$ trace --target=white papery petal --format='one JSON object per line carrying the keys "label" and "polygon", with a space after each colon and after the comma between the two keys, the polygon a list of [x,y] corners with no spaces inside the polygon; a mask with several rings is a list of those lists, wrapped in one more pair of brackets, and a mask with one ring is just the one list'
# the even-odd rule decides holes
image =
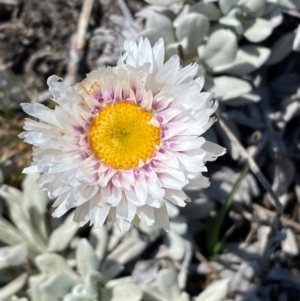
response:
{"label": "white papery petal", "polygon": [[141,189],[140,187],[131,188],[133,189],[131,190],[125,190],[125,194],[127,201],[136,206],[141,206],[145,204],[147,199],[148,191],[146,190]]}
{"label": "white papery petal", "polygon": [[112,207],[108,206],[104,206],[100,207],[99,206],[95,207],[90,207],[90,222],[96,227],[102,227],[104,223],[107,218],[110,211]]}
{"label": "white papery petal", "polygon": [[197,64],[192,64],[194,65],[190,65],[186,66],[180,70],[179,71],[175,84],[176,85],[184,84],[185,83],[189,83],[195,76],[199,68]]}
{"label": "white papery petal", "polygon": [[204,161],[215,161],[218,157],[219,156],[223,155],[226,153],[226,149],[214,143],[207,141],[202,145],[202,149],[206,151],[207,153],[204,159]]}
{"label": "white papery petal", "polygon": [[[70,208],[68,207],[67,203],[64,198],[62,201],[63,202],[59,205],[57,207],[53,213],[52,216],[55,217],[59,218],[60,217],[66,213]],[[64,194],[60,195],[63,199]],[[66,200],[68,196],[67,194],[66,198]],[[57,200],[59,200],[58,198]]]}
{"label": "white papery petal", "polygon": [[41,104],[37,103],[31,103],[33,104],[26,103],[22,103],[21,105],[23,110],[29,115],[37,118],[41,120],[42,121],[46,122],[55,126],[60,127],[60,126],[54,115],[54,111]]}
{"label": "white papery petal", "polygon": [[210,185],[209,179],[201,175],[199,178],[191,180],[190,181],[185,187],[185,189],[190,190],[197,190],[209,187]]}
{"label": "white papery petal", "polygon": [[181,207],[184,207],[186,204],[185,200],[188,198],[186,194],[181,190],[169,189],[166,190],[165,198],[169,201]]}
{"label": "white papery petal", "polygon": [[143,224],[147,226],[151,226],[154,224],[155,220],[154,211],[153,207],[151,207],[147,205],[137,208],[137,214]]}
{"label": "white papery petal", "polygon": [[169,59],[158,72],[156,76],[155,75],[155,80],[162,85],[173,86],[176,80],[179,69],[179,62],[180,64],[179,57],[176,55],[175,55]]}
{"label": "white papery petal", "polygon": [[116,207],[116,220],[124,220],[130,223],[132,223],[131,222],[135,215],[137,207],[130,202],[129,202],[125,199],[123,199]]}
{"label": "white papery petal", "polygon": [[155,224],[158,226],[162,228],[167,231],[170,229],[169,219],[167,209],[165,203],[162,207],[155,209],[154,208]]}
{"label": "white papery petal", "polygon": [[81,226],[85,225],[90,219],[90,209],[89,202],[87,202],[77,207],[74,213],[73,220],[74,221],[78,223]]}
{"label": "white papery petal", "polygon": [[164,47],[164,43],[162,38],[160,38],[156,44],[154,46],[152,52],[153,50],[153,54],[155,63],[155,67],[153,71],[154,74],[159,70],[162,68],[164,60],[164,51],[165,51]]}
{"label": "white papery petal", "polygon": [[114,207],[118,205],[120,202],[122,197],[122,193],[121,189],[117,189],[116,187],[112,185],[108,185],[108,186],[102,188],[101,191],[101,197],[102,201],[105,205],[109,205]]}

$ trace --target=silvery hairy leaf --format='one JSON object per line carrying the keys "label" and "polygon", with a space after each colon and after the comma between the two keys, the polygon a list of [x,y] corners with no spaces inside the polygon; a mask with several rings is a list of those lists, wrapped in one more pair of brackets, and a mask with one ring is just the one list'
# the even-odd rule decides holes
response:
{"label": "silvery hairy leaf", "polygon": [[152,260],[139,260],[135,265],[132,275],[134,282],[138,284],[146,284],[151,282],[156,279],[157,274],[159,269],[159,260],[155,259],[150,259]]}
{"label": "silvery hairy leaf", "polygon": [[113,225],[113,230],[111,235],[110,235],[107,247],[108,251],[111,251],[115,249],[115,248],[119,243],[126,235],[124,232],[120,232],[117,226],[115,225]]}
{"label": "silvery hairy leaf", "polygon": [[189,299],[188,295],[185,293],[180,293],[180,292],[177,281],[177,276],[175,272],[175,271],[168,269],[162,269],[158,274],[156,283],[159,290],[165,300],[180,301],[188,301]]}
{"label": "silvery hairy leaf", "polygon": [[5,243],[9,245],[13,245],[21,243],[25,241],[21,234],[19,230],[15,228],[6,220],[0,216],[0,230],[1,228],[0,235],[0,240]]}
{"label": "silvery hairy leaf", "polygon": [[219,19],[219,23],[225,26],[227,26],[234,29],[235,31],[238,35],[242,34],[243,30],[242,26],[240,22],[240,18],[243,13],[241,9],[237,6],[235,6],[231,8],[228,13],[221,18]]}
{"label": "silvery hairy leaf", "polygon": [[49,238],[47,251],[50,252],[57,252],[65,250],[76,233],[78,229],[78,224],[74,222],[73,221],[73,214],[70,214],[61,225],[54,230],[51,234]]}
{"label": "silvery hairy leaf", "polygon": [[170,227],[171,231],[177,234],[181,235],[185,235],[187,231],[188,226],[187,225],[187,221],[186,217],[182,215],[179,215],[174,218],[170,220]]}
{"label": "silvery hairy leaf", "polygon": [[196,13],[190,13],[179,21],[175,32],[177,39],[181,44],[184,52],[187,56],[191,56],[196,55],[197,51],[197,47],[201,44],[204,38],[207,34],[209,29],[209,21],[204,15]]}
{"label": "silvery hairy leaf", "polygon": [[283,15],[281,10],[277,3],[273,2],[267,2],[264,9],[263,18],[269,21],[269,23],[272,29],[276,28],[278,26],[282,23],[283,19]]}
{"label": "silvery hairy leaf", "polygon": [[[234,107],[240,107],[245,105],[254,104],[260,101],[261,101],[262,97],[260,95],[253,93],[246,93],[248,94],[243,94],[243,95],[236,98],[231,99],[227,101],[226,100],[226,105],[228,105]],[[241,119],[238,115],[236,119]],[[261,126],[257,127],[260,128],[261,128]]]}
{"label": "silvery hairy leaf", "polygon": [[296,97],[293,101],[289,100],[282,103],[282,109],[279,114],[279,117],[276,123],[277,123],[278,128],[283,129],[284,129],[289,121],[295,117],[300,115],[300,111],[298,101]]}
{"label": "silvery hairy leaf", "polygon": [[270,36],[272,32],[272,28],[270,23],[268,20],[261,18],[258,18],[254,19],[246,19],[242,21],[242,22],[244,29],[244,36],[251,42],[255,43],[260,42],[264,40]]}
{"label": "silvery hairy leaf", "polygon": [[184,4],[176,17],[173,22],[173,26],[176,28],[182,19],[186,17],[190,12],[191,6],[188,4]]}
{"label": "silvery hairy leaf", "polygon": [[101,291],[103,283],[103,277],[100,273],[96,271],[91,271],[93,272],[88,273],[85,278],[83,284],[78,285],[73,288],[71,294],[79,300],[98,300],[99,298],[99,292]]}
{"label": "silvery hairy leaf", "polygon": [[[250,73],[261,67],[268,59],[271,53],[270,49],[261,46],[251,45],[245,45],[240,48],[237,52],[235,61],[230,64],[225,65],[216,67],[213,69],[215,73],[222,73],[224,72],[233,75],[245,75]],[[247,91],[247,93],[251,91]]]}
{"label": "silvery hairy leaf", "polygon": [[151,241],[156,239],[161,233],[159,228],[146,226],[143,228],[141,227],[142,223],[138,226],[143,233],[146,230],[149,236],[150,240],[145,240],[142,235],[138,232],[136,228],[131,228],[122,241],[116,248],[112,250],[112,252],[108,255],[103,263],[102,267],[105,267],[106,263],[115,262],[121,264],[121,265],[126,263],[140,255],[150,243]]}
{"label": "silvery hairy leaf", "polygon": [[50,297],[46,295],[44,295],[40,288],[40,284],[41,285],[49,278],[45,275],[43,274],[39,274],[37,275],[33,275],[29,277],[29,291],[28,291],[31,301],[50,301]]}
{"label": "silvery hairy leaf", "polygon": [[23,193],[24,198],[22,203],[22,207],[24,208],[25,213],[35,229],[39,232],[42,237],[46,239],[47,238],[45,222],[44,215],[46,211],[46,207],[48,202],[48,198],[46,192],[40,190],[37,184],[37,180],[40,174],[28,174],[25,178],[22,183]]}
{"label": "silvery hairy leaf", "polygon": [[184,241],[181,236],[176,233],[172,231],[169,232],[164,235],[164,244],[159,251],[156,257],[157,258],[168,258],[168,257],[173,259],[176,261],[181,261],[184,255],[185,251]]}
{"label": "silvery hairy leaf", "polygon": [[4,247],[0,248],[0,269],[3,269],[8,267],[22,265],[20,264],[24,263],[27,257],[27,245],[24,243],[22,243],[17,245],[9,247]]}
{"label": "silvery hairy leaf", "polygon": [[227,279],[224,279],[216,281],[210,285],[198,296],[193,300],[195,301],[220,301],[224,299],[226,297],[229,283],[229,280]]}
{"label": "silvery hairy leaf", "polygon": [[296,34],[293,44],[293,50],[296,51],[300,51],[300,26],[299,24],[296,32]]}
{"label": "silvery hairy leaf", "polygon": [[152,5],[164,6],[168,6],[174,3],[182,1],[180,0],[147,0],[145,1]]}
{"label": "silvery hairy leaf", "polygon": [[274,142],[273,153],[279,157],[275,159],[272,165],[273,169],[273,175],[272,188],[278,197],[280,202],[285,206],[288,199],[288,188],[294,180],[295,176],[295,172],[296,172],[294,164],[287,155],[284,151],[278,151],[277,148],[280,142],[276,139]]}
{"label": "silvery hairy leaf", "polygon": [[3,185],[0,189],[0,195],[5,201],[9,211],[10,217],[18,229],[21,236],[37,250],[43,252],[47,246],[45,241],[34,228],[29,219],[28,219],[22,206],[23,198],[23,194],[17,189],[13,187],[7,185]]}
{"label": "silvery hairy leaf", "polygon": [[[86,292],[85,287],[81,284],[80,284],[73,287],[72,292],[64,296],[63,301],[99,301],[97,292],[93,292],[95,293],[93,294]],[[111,300],[109,299],[103,299],[106,301]]]}
{"label": "silvery hairy leaf", "polygon": [[79,241],[79,243],[76,250],[76,255],[77,267],[78,271],[82,278],[85,278],[90,272],[98,270],[97,269],[99,264],[99,260],[96,255],[91,245],[88,241],[87,239],[83,238]]}
{"label": "silvery hairy leaf", "polygon": [[175,42],[175,35],[171,19],[162,12],[152,11],[149,15],[146,21],[145,28],[147,34],[154,39],[154,35],[150,33],[155,30],[158,34],[158,38],[162,37],[164,40],[166,45],[170,43]]}
{"label": "silvery hairy leaf", "polygon": [[209,20],[213,21],[217,21],[222,15],[221,11],[212,3],[199,2],[193,5],[185,4],[175,19],[173,23],[173,27],[177,27],[181,20],[185,17],[191,13],[198,13],[206,16]]}
{"label": "silvery hairy leaf", "polygon": [[219,23],[234,30],[238,35],[241,35],[243,32],[243,28],[242,24],[240,20],[234,16],[226,16],[219,19]]}
{"label": "silvery hairy leaf", "polygon": [[124,271],[124,266],[116,262],[111,262],[110,264],[103,267],[101,267],[101,271],[103,275],[104,279],[104,281],[108,281],[114,278]]}
{"label": "silvery hairy leaf", "polygon": [[281,36],[280,36],[276,42],[273,45],[271,49],[271,54],[267,62],[265,63],[268,65],[272,65],[276,64],[281,61],[292,52],[294,40],[295,38],[295,34],[293,31]]}
{"label": "silvery hairy leaf", "polygon": [[248,13],[256,13],[260,11],[264,6],[267,1],[268,0],[238,0],[237,6],[244,8],[242,9]]}
{"label": "silvery hairy leaf", "polygon": [[129,301],[127,300],[134,301],[138,301],[142,300],[143,296],[143,293],[139,286],[133,283],[120,283],[122,284],[115,285],[112,289],[112,296],[111,301]]}
{"label": "silvery hairy leaf", "polygon": [[279,5],[283,8],[293,10],[299,10],[300,8],[300,0],[279,0],[277,1]]}
{"label": "silvery hairy leaf", "polygon": [[51,253],[46,253],[40,255],[35,258],[35,263],[38,268],[41,272],[42,274],[49,275],[53,275],[58,273],[62,273],[67,275],[72,279],[73,279],[78,282],[80,281],[80,277],[75,273],[66,260],[61,256],[57,254]]}
{"label": "silvery hairy leaf", "polygon": [[252,284],[252,280],[255,275],[255,270],[252,263],[246,262],[242,262],[239,266],[237,271],[230,284],[231,291],[232,290],[236,292],[237,290],[238,294],[244,295],[247,291],[248,292]]}
{"label": "silvery hairy leaf", "polygon": [[208,3],[198,2],[197,3],[191,6],[189,10],[189,12],[194,12],[202,14],[206,16],[209,20],[213,21],[217,21],[222,15],[221,11],[212,3]]}
{"label": "silvery hairy leaf", "polygon": [[22,289],[25,284],[26,284],[28,275],[26,274],[28,273],[23,273],[12,281],[0,289],[0,300],[5,300],[11,296],[15,294],[21,289]]}
{"label": "silvery hairy leaf", "polygon": [[77,283],[76,281],[67,275],[62,273],[58,273],[51,276],[44,282],[39,286],[39,288],[43,294],[52,299],[65,297],[65,295],[71,291],[71,290]]}
{"label": "silvery hairy leaf", "polygon": [[94,249],[95,253],[99,260],[100,261],[102,260],[105,254],[107,246],[108,239],[108,235],[106,227],[102,227],[98,228],[93,227],[90,233],[89,240],[90,238],[90,242]]}
{"label": "silvery hairy leaf", "polygon": [[214,93],[215,93],[215,98],[219,100],[220,101],[225,101],[229,99],[238,97],[244,94],[249,93],[252,89],[251,85],[246,81],[235,77],[227,76],[218,76],[213,78],[213,86],[210,87],[206,86],[206,90],[208,90]]}
{"label": "silvery hairy leaf", "polygon": [[219,5],[221,10],[224,15],[226,15],[231,9],[237,5],[238,1],[239,0],[219,0]]}
{"label": "silvery hairy leaf", "polygon": [[297,242],[295,235],[291,229],[285,229],[284,231],[286,235],[286,238],[283,240],[281,244],[282,250],[283,251],[288,254],[292,256],[296,256],[299,254],[299,250]]}
{"label": "silvery hairy leaf", "polygon": [[[222,254],[220,255],[219,259],[223,264],[228,266],[233,264],[237,264],[239,265],[243,262],[250,262],[254,260],[260,260],[257,258],[257,254],[261,254],[262,251],[260,247],[260,243],[261,242],[257,241],[256,242],[251,244],[243,242],[241,243],[227,243],[224,245],[224,249]],[[269,238],[265,237],[264,237],[266,241]],[[266,232],[263,234],[266,235]]]}
{"label": "silvery hairy leaf", "polygon": [[218,66],[227,64],[232,63],[235,59],[237,51],[238,45],[236,36],[231,30],[225,29],[220,29],[213,32],[208,39],[207,43],[204,50],[204,55],[203,59],[209,67],[213,68]]}

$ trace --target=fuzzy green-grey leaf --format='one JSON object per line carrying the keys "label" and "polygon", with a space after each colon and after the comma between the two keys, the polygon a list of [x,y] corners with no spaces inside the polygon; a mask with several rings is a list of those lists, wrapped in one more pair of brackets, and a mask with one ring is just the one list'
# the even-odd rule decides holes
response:
{"label": "fuzzy green-grey leaf", "polygon": [[240,48],[237,52],[235,61],[230,64],[216,67],[212,70],[216,73],[227,73],[233,75],[239,75],[237,76],[248,74],[259,68],[267,61],[269,57],[271,52],[268,48],[260,46],[252,45],[245,45]]}
{"label": "fuzzy green-grey leaf", "polygon": [[21,265],[26,260],[27,256],[27,245],[24,243],[22,243],[17,245],[9,247],[4,247],[0,248],[0,269],[2,269],[8,267]]}
{"label": "fuzzy green-grey leaf", "polygon": [[270,36],[272,32],[272,28],[268,20],[260,18],[255,18],[257,19],[252,19],[244,20],[242,23],[245,30],[244,31],[244,36],[251,42],[255,43],[260,42],[264,40]]}
{"label": "fuzzy green-grey leaf", "polygon": [[77,267],[79,273],[82,277],[83,278],[89,274],[87,273],[93,272],[91,271],[96,271],[98,267],[99,261],[91,245],[88,241],[88,240],[84,238],[80,240],[76,251],[76,255]]}
{"label": "fuzzy green-grey leaf", "polygon": [[178,40],[183,46],[184,52],[187,56],[192,56],[197,54],[197,48],[202,42],[204,38],[207,34],[209,29],[209,21],[204,15],[196,13],[191,13],[184,17],[178,22],[178,26],[176,28],[176,36]]}
{"label": "fuzzy green-grey leaf", "polygon": [[236,35],[231,31],[226,29],[220,29],[213,32],[208,39],[207,44],[204,51],[204,56],[203,58],[208,66],[212,68],[223,65],[228,64],[234,61],[236,56],[238,46],[237,41]]}
{"label": "fuzzy green-grey leaf", "polygon": [[215,97],[221,101],[225,101],[229,99],[237,97],[250,92],[252,89],[251,85],[248,82],[238,78],[227,76],[219,76],[213,78],[213,85],[214,86],[210,87],[210,90],[215,93]]}

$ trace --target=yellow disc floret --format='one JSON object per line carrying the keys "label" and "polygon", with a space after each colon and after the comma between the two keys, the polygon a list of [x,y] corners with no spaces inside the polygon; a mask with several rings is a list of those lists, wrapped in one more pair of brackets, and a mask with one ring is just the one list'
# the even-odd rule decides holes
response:
{"label": "yellow disc floret", "polygon": [[155,146],[160,145],[160,128],[148,123],[153,117],[152,113],[143,109],[138,105],[126,102],[119,102],[110,104],[103,108],[94,119],[89,130],[89,139],[91,148],[95,156],[100,160],[114,168],[120,170],[129,169],[138,167],[140,159],[144,162],[151,157],[155,151]]}

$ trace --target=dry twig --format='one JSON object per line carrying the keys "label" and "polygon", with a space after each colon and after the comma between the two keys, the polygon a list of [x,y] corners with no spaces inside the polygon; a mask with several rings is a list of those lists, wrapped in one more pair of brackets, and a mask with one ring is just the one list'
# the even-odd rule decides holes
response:
{"label": "dry twig", "polygon": [[[276,217],[277,212],[273,212],[257,204],[252,204],[254,210],[258,213],[262,213],[264,216],[272,218]],[[300,232],[300,223],[294,221],[284,216],[282,216],[281,215],[280,220],[284,226],[286,226],[291,227]],[[253,218],[254,219],[252,214],[244,209],[238,204],[234,204],[235,208],[243,215],[243,217],[251,222],[253,222]],[[257,221],[258,220],[254,221],[257,222]]]}
{"label": "dry twig", "polygon": [[84,0],[78,24],[78,27],[76,37],[76,44],[75,48],[78,53],[83,52],[84,47],[85,45],[86,37],[86,33],[92,8],[93,6],[94,0]]}
{"label": "dry twig", "polygon": [[75,84],[78,71],[78,67],[83,55],[85,45],[86,41],[86,33],[91,12],[94,0],[84,0],[78,23],[77,32],[71,39],[70,55],[69,57],[68,72],[65,79],[70,85]]}
{"label": "dry twig", "polygon": [[[282,216],[281,215],[280,220],[285,226],[287,226],[291,227],[300,232],[300,224],[287,218],[287,217]],[[257,204],[253,204],[253,208],[257,211],[263,212],[266,216],[273,218],[276,216],[276,213],[269,210]]]}
{"label": "dry twig", "polygon": [[195,252],[195,256],[199,261],[204,263],[213,274],[215,275],[216,279],[222,279],[221,275],[220,274],[214,267],[204,256],[199,250],[196,250]]}
{"label": "dry twig", "polygon": [[192,257],[192,244],[190,241],[186,240],[185,241],[185,254],[178,276],[178,284],[180,289],[183,290],[185,289],[186,285],[188,270]]}
{"label": "dry twig", "polygon": [[247,151],[239,141],[220,116],[218,116],[220,123],[220,124],[240,154],[248,163],[250,167],[250,168],[257,178],[268,192],[271,196],[275,203],[274,205],[279,213],[282,209],[282,206],[279,200],[277,195],[276,195],[267,179],[265,177],[260,170],[260,169],[254,160],[248,153]]}

